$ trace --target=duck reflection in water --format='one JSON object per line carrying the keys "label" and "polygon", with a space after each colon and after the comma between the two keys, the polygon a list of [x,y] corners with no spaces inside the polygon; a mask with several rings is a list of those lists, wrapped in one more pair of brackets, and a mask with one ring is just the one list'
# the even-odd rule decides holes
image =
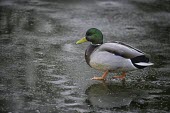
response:
{"label": "duck reflection in water", "polygon": [[122,84],[118,83],[107,83],[104,81],[101,83],[94,84],[87,88],[85,94],[86,92],[87,97],[87,101],[86,99],[87,104],[93,107],[106,108],[117,108],[128,107],[133,103],[142,104],[139,102],[143,101],[143,97],[145,97],[146,98],[148,94],[144,91],[140,90],[136,88],[137,89],[132,88],[129,86],[126,87],[125,85],[125,81],[122,82]]}

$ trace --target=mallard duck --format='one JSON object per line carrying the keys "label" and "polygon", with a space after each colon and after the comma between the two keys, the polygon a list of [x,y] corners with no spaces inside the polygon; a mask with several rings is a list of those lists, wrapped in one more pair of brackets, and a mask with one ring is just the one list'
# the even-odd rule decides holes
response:
{"label": "mallard duck", "polygon": [[116,41],[112,43],[103,43],[103,35],[101,31],[96,28],[89,28],[91,29],[87,30],[85,37],[84,37],[76,42],[76,44],[80,44],[88,41],[92,43],[88,46],[88,47],[85,52],[85,59],[88,65],[93,68],[104,72],[104,74],[100,77],[94,77],[91,79],[96,80],[104,80],[109,72],[114,72],[121,73],[123,74],[119,76],[115,76],[112,78],[117,78],[124,79],[126,75],[127,72],[130,71],[138,69],[142,69],[149,66],[153,65],[153,63],[149,62],[149,58],[148,55],[143,52],[142,51],[131,46],[122,42]]}

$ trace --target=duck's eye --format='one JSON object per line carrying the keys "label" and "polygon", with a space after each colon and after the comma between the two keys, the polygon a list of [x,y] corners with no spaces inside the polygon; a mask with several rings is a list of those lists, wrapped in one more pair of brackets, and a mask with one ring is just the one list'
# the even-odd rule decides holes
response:
{"label": "duck's eye", "polygon": [[86,37],[89,36],[91,36],[91,33],[86,33]]}
{"label": "duck's eye", "polygon": [[90,36],[87,36],[86,34],[86,38],[89,42],[90,40]]}

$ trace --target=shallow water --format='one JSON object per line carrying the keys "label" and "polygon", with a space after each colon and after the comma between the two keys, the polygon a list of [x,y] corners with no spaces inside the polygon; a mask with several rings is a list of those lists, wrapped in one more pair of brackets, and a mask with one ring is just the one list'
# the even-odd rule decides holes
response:
{"label": "shallow water", "polygon": [[[0,0],[0,6],[0,77],[0,113],[68,113],[82,112],[110,113],[115,112],[128,113],[144,112],[163,113],[170,112],[170,59],[169,55],[170,49],[170,2],[158,0],[116,0],[112,1],[98,0],[85,1],[81,0],[67,0],[63,1],[55,0]],[[76,45],[75,42],[85,35],[86,30],[92,27],[101,29],[105,38],[105,42],[119,40],[132,45],[142,50],[151,55],[151,59],[155,65],[146,69],[129,72],[125,81],[111,79],[114,74],[110,73],[105,82],[99,81],[92,81],[91,78],[95,75],[101,76],[103,74],[91,68],[85,63],[84,56],[84,52],[88,44]]]}

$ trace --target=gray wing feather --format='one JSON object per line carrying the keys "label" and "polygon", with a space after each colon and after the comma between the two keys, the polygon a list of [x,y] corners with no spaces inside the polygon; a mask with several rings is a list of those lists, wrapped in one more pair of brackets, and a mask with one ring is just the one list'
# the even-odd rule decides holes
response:
{"label": "gray wing feather", "polygon": [[115,42],[113,43],[106,43],[102,44],[99,48],[99,51],[106,51],[119,56],[130,59],[141,55],[142,55],[146,54],[140,50],[133,47],[127,44],[120,42]]}
{"label": "gray wing feather", "polygon": [[126,46],[139,52],[145,54],[144,52],[130,45],[123,42],[117,41],[114,42],[125,46]]}

